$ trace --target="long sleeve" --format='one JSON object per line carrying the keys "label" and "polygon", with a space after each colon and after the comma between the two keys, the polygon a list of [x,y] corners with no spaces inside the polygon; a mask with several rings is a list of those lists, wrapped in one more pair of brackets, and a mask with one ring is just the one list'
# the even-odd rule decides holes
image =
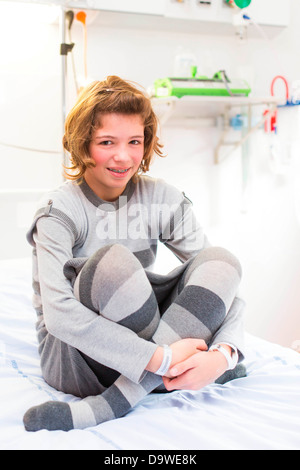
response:
{"label": "long sleeve", "polygon": [[60,340],[81,351],[98,362],[118,371],[133,381],[138,382],[145,368],[158,346],[139,337],[132,331],[97,314],[84,306],[74,297],[72,286],[69,280],[65,278],[63,271],[65,263],[73,257],[72,250],[74,243],[74,235],[63,221],[53,216],[40,218],[36,224],[37,229],[34,237],[38,266],[38,273],[43,304],[43,312],[45,324],[48,332]]}
{"label": "long sleeve", "polygon": [[[192,202],[183,194],[181,204],[177,208],[172,215],[171,221],[165,222],[165,226],[172,228],[168,237],[166,229],[162,233],[161,240],[182,262],[195,256],[203,249],[207,248],[210,244],[207,238],[198,222],[193,210]],[[231,307],[222,325],[214,337],[211,343],[225,343],[233,345],[237,348],[240,362],[244,357],[243,348],[244,350],[244,321],[243,314],[245,305],[243,300],[236,296]]]}
{"label": "long sleeve", "polygon": [[177,199],[176,204],[173,205],[169,211],[169,217],[164,220],[161,224],[161,232],[159,236],[160,241],[164,243],[182,262],[184,262],[198,254],[200,250],[209,246],[209,243],[205,234],[195,215],[191,201],[182,193],[180,193],[172,188],[174,192],[172,196]]}
{"label": "long sleeve", "polygon": [[243,300],[239,297],[235,297],[230,309],[222,325],[215,335],[212,339],[211,344],[218,343],[224,343],[235,346],[238,352],[238,362],[242,361],[244,358],[244,315],[245,304]]}

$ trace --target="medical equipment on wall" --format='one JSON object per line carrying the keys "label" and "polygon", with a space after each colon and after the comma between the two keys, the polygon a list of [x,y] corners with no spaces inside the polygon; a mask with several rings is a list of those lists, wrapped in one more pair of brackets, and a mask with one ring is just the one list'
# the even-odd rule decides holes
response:
{"label": "medical equipment on wall", "polygon": [[168,77],[155,80],[154,84],[154,88],[152,93],[155,97],[162,98],[173,96],[180,98],[184,96],[248,96],[251,90],[249,86],[245,80],[239,79],[230,80],[227,76],[225,71],[219,71],[211,78],[204,76],[197,76],[197,67],[193,66],[191,71],[193,76],[187,78],[177,77]]}
{"label": "medical equipment on wall", "polygon": [[176,77],[185,78],[190,76],[192,68],[197,62],[197,58],[191,49],[181,46],[179,46],[176,51],[174,62],[173,72],[172,76]]}
{"label": "medical equipment on wall", "polygon": [[[292,92],[290,93],[289,89],[289,85],[287,80],[284,76],[278,75],[272,80],[271,85],[271,96],[275,96],[275,85],[278,80],[280,80],[284,83],[285,91],[285,95],[284,102],[278,105],[277,109],[271,113],[265,123],[265,132],[268,133],[272,132],[277,133],[277,123],[278,109],[282,108],[286,108],[300,105],[300,81],[298,80],[293,82],[292,87]],[[269,110],[268,109],[264,111],[264,115],[268,114]]]}
{"label": "medical equipment on wall", "polygon": [[275,96],[275,86],[278,81],[284,85],[284,96],[281,104],[278,104],[276,109],[271,112],[268,108],[264,111],[264,115],[267,116],[264,129],[270,140],[269,148],[270,150],[270,166],[272,171],[276,174],[284,174],[290,170],[294,154],[299,151],[300,143],[298,137],[300,124],[299,111],[300,98],[299,93],[299,81],[293,83],[293,94],[291,96],[288,81],[284,76],[278,75],[271,81],[271,96]]}
{"label": "medical equipment on wall", "polygon": [[226,3],[230,6],[235,8],[237,7],[242,9],[248,7],[250,5],[251,1],[252,0],[225,0]]}
{"label": "medical equipment on wall", "polygon": [[[87,27],[86,22],[87,14],[83,11],[79,11],[75,14],[73,10],[69,10],[65,12],[65,22],[67,26],[68,35],[69,43],[66,43],[64,39],[61,45],[61,55],[66,59],[69,52],[71,54],[72,66],[75,85],[77,93],[79,93],[81,86],[86,84],[88,78],[87,65]],[[83,84],[79,82],[75,65],[73,50],[75,44],[72,40],[72,35],[71,33],[74,20],[75,18],[83,27],[83,65],[84,73]],[[65,61],[65,70],[66,68],[66,60]]]}
{"label": "medical equipment on wall", "polygon": [[87,67],[87,28],[86,21],[87,15],[84,11],[80,11],[76,14],[76,18],[81,24],[82,22],[83,30],[83,42],[84,46],[83,50],[84,50],[83,56],[84,62],[84,78],[86,82],[88,78]]}
{"label": "medical equipment on wall", "polygon": [[256,21],[249,15],[247,10],[244,10],[251,4],[251,0],[224,0],[225,4],[229,6],[233,9],[232,23],[235,29],[236,36],[241,40],[247,39],[247,32],[249,25],[253,25],[264,39],[269,39],[264,31]]}
{"label": "medical equipment on wall", "polygon": [[[66,11],[64,7],[61,8],[60,23],[60,37],[61,35],[60,53],[62,62],[62,132],[64,135],[64,129],[67,111],[67,89],[68,67],[68,54],[71,53],[72,66],[75,85],[77,94],[81,91],[81,87],[85,86],[88,80],[87,73],[87,31],[86,20],[87,14],[83,11],[79,11],[75,14],[76,11],[70,10]],[[78,78],[74,60],[73,51],[75,45],[73,41],[71,32],[74,20],[75,19],[83,25],[83,56],[84,76],[83,80]],[[63,162],[67,167],[69,164],[69,157],[63,150]],[[67,31],[68,33],[68,38],[69,42],[67,42]]]}

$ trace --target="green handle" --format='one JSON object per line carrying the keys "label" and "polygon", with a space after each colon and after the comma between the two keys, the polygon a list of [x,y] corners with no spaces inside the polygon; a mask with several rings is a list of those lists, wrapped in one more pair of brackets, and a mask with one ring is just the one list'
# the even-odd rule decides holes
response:
{"label": "green handle", "polygon": [[238,7],[242,9],[243,8],[248,7],[251,2],[251,0],[231,0],[226,0],[227,3],[233,3],[233,1],[235,1],[234,2]]}
{"label": "green handle", "polygon": [[234,0],[237,6],[242,9],[249,6],[251,2],[251,0]]}

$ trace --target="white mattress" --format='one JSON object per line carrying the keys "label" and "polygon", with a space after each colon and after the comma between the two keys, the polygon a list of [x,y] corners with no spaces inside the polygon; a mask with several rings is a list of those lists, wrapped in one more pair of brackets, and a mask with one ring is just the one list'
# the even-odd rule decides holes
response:
{"label": "white mattress", "polygon": [[248,377],[236,380],[224,385],[212,384],[197,392],[177,391],[167,394],[152,394],[142,400],[138,406],[123,418],[83,430],[28,433],[23,429],[22,416],[29,407],[50,400],[72,401],[77,398],[56,391],[45,383],[41,377],[35,332],[35,313],[31,305],[31,269],[30,260],[0,261],[0,448],[6,450],[36,449],[89,450],[131,450],[146,449],[193,450],[232,449],[236,450],[273,449],[300,449],[300,354],[288,349],[247,334],[247,357]]}

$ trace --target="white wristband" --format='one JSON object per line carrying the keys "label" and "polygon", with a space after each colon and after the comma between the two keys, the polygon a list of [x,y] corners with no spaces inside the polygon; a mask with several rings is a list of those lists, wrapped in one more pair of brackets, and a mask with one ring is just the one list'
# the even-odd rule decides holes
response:
{"label": "white wristband", "polygon": [[216,345],[212,345],[209,349],[209,351],[214,351],[216,350],[223,354],[227,361],[228,365],[228,366],[227,370],[231,370],[235,368],[236,364],[236,361],[235,361],[227,350],[219,344],[214,344]]}
{"label": "white wristband", "polygon": [[172,351],[170,347],[166,345],[163,346],[164,350],[164,354],[163,359],[161,365],[157,371],[154,373],[157,375],[163,376],[166,374],[170,367],[172,360]]}

